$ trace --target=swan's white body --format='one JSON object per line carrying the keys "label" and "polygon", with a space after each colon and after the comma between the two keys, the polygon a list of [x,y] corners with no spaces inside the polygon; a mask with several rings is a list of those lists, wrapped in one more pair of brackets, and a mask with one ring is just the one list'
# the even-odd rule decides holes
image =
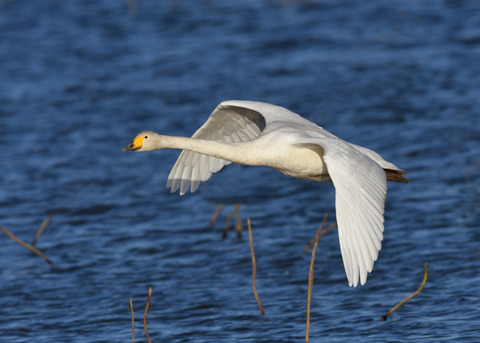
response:
{"label": "swan's white body", "polygon": [[320,182],[332,181],[336,190],[336,213],[341,251],[346,273],[350,286],[357,286],[359,281],[363,285],[377,258],[383,236],[384,206],[387,191],[386,180],[405,182],[404,171],[383,159],[376,153],[371,150],[346,142],[306,119],[282,107],[260,102],[231,100],[223,102],[216,108],[202,127],[190,138],[159,135],[151,131],[141,132],[125,150],[146,151],[167,148],[183,149],[168,178],[167,185],[174,192],[180,189],[180,194],[186,193],[189,187],[193,193],[202,182],[208,180],[210,176],[232,162],[255,166],[266,166],[276,169],[289,176]]}

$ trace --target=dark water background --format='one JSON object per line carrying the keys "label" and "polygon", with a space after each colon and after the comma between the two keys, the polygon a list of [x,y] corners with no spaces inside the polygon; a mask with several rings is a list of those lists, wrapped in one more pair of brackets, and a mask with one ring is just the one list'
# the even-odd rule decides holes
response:
{"label": "dark water background", "polygon": [[[198,193],[181,197],[165,189],[166,177],[179,152],[169,151],[135,154],[120,151],[140,130],[149,129],[168,134],[191,135],[222,99],[260,100],[285,106],[349,141],[372,148],[408,172],[409,184],[389,184],[384,245],[365,287],[349,288],[344,275],[336,231],[324,236],[319,243],[312,303],[311,337],[313,342],[475,342],[480,338],[480,195],[480,1],[219,1],[43,1],[0,0],[0,224],[29,243],[42,220],[51,215],[53,219],[36,245],[55,263],[52,267],[2,234],[0,238],[0,342],[131,342],[131,324],[127,304],[132,296],[136,317],[136,342],[144,341],[142,322],[148,286],[154,288],[148,319],[152,342],[298,342],[304,339],[309,255],[302,252],[327,211],[334,221],[334,186],[297,180],[267,169],[232,166],[209,180]],[[267,315],[260,315],[251,290],[251,263],[247,238],[220,238],[224,219],[234,202],[243,202],[242,219],[252,218],[257,259],[257,288]],[[377,318],[420,285],[424,263],[429,261],[429,278],[423,292],[398,310],[385,324]],[[227,204],[214,228],[209,227],[210,217],[219,200]]]}

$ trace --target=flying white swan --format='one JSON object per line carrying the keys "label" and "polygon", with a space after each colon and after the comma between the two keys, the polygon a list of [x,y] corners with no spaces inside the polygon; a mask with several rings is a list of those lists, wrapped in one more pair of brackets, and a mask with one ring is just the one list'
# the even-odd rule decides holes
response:
{"label": "flying white swan", "polygon": [[384,208],[387,191],[386,181],[407,182],[404,171],[384,159],[374,151],[347,142],[333,135],[322,128],[285,108],[261,102],[231,100],[223,102],[214,110],[204,125],[199,128],[191,138],[160,135],[151,131],[142,132],[134,138],[133,142],[122,150],[127,151],[149,151],[166,148],[183,149],[170,173],[167,183],[173,193],[179,189],[182,196],[190,188],[193,193],[202,182],[208,180],[210,176],[232,162],[254,166],[269,166],[289,176],[320,182],[332,181],[336,190],[336,213],[340,246],[345,270],[350,286],[357,286],[359,281],[363,285],[377,258],[383,236]]}

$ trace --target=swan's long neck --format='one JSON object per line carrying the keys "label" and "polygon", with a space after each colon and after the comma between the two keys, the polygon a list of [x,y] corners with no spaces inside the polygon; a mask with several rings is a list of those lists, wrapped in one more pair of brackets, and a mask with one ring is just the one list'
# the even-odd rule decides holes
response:
{"label": "swan's long neck", "polygon": [[160,149],[166,148],[186,150],[196,152],[237,163],[249,165],[258,165],[256,161],[258,157],[254,150],[254,148],[251,143],[224,143],[216,141],[183,137],[159,135],[158,139],[160,143],[158,147]]}

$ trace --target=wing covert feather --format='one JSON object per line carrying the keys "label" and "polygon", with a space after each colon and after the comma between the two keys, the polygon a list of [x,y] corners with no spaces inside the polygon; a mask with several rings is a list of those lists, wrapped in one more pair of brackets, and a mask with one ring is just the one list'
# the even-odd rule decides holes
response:
{"label": "wing covert feather", "polygon": [[[192,138],[211,140],[228,143],[239,143],[249,141],[258,138],[265,127],[265,118],[258,112],[244,107],[220,104],[212,113],[205,124],[200,127],[194,134]],[[180,190],[181,195],[185,194],[190,187],[191,192],[196,191],[201,183],[209,179],[212,174],[219,171],[231,162],[221,159],[190,151],[183,150],[172,169],[167,180],[167,188],[171,188],[172,193]]]}

